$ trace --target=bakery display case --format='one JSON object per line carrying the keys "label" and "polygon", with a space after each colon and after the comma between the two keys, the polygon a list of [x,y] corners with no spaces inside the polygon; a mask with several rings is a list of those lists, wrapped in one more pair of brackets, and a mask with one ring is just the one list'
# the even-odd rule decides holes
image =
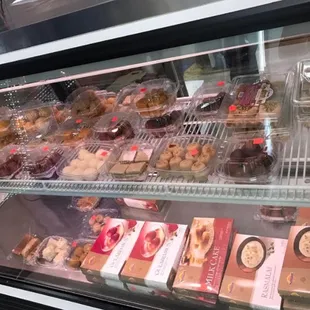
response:
{"label": "bakery display case", "polygon": [[[183,41],[175,28],[161,29],[157,48],[153,46],[157,32],[152,32],[146,41],[143,31],[134,38],[117,38],[121,43],[112,55],[108,47],[99,52],[90,39],[87,44],[94,50],[69,49],[58,53],[45,53],[52,60],[45,64],[33,55],[30,69],[21,57],[12,72],[0,82],[0,191],[4,193],[0,210],[0,285],[88,305],[95,309],[258,309],[304,309],[309,301],[309,289],[307,271],[310,258],[310,209],[309,130],[310,118],[310,25],[307,19],[289,20],[276,3],[271,8],[278,11],[280,23],[269,27],[270,20],[258,28],[258,22],[249,23],[248,31],[232,28],[230,33],[225,26],[216,34],[202,36],[200,22],[188,24],[183,37],[191,30],[193,36]],[[97,8],[114,6],[114,2],[98,1]],[[258,18],[263,11],[252,7],[252,18]],[[222,6],[222,1],[209,1],[208,6]],[[194,6],[187,13],[197,11]]]}

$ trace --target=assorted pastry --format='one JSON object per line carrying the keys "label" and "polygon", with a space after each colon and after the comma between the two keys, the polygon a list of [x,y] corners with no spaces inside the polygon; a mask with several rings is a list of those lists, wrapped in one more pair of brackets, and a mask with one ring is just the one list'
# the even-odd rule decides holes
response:
{"label": "assorted pastry", "polygon": [[44,263],[42,264],[49,263],[55,265],[62,265],[67,257],[70,249],[70,246],[68,240],[62,237],[56,237],[49,237],[41,243],[37,260],[38,259],[39,263]]}
{"label": "assorted pastry", "polygon": [[67,259],[67,265],[72,268],[75,269],[81,268],[80,267],[84,260],[87,255],[91,249],[93,245],[94,244],[90,241],[86,241],[76,240],[78,241],[73,241],[71,245],[72,246],[72,250],[68,258]]}
{"label": "assorted pastry", "polygon": [[52,113],[53,115],[52,108],[48,106],[49,107],[43,107],[35,109],[27,110],[23,112],[23,117],[17,120],[16,121],[15,125],[21,129],[26,131],[28,134],[32,134],[39,133],[44,134],[48,131],[53,120]]}
{"label": "assorted pastry", "polygon": [[98,179],[99,174],[110,154],[110,151],[101,148],[94,152],[91,152],[84,148],[81,148],[78,152],[75,159],[71,160],[68,165],[63,168],[60,174],[64,177],[68,179],[77,180],[94,181]]}
{"label": "assorted pastry", "polygon": [[106,216],[105,213],[100,211],[101,212],[96,212],[92,215],[91,216],[88,221],[88,225],[90,230],[90,235],[93,235],[98,236],[102,230],[104,226],[110,217],[111,216]]}
{"label": "assorted pastry", "polygon": [[26,263],[30,264],[33,262],[38,245],[41,243],[41,239],[38,236],[30,234],[25,234],[24,236],[19,243],[12,251],[13,254],[23,257]]}
{"label": "assorted pastry", "polygon": [[277,98],[276,91],[269,80],[265,80],[259,81],[252,84],[240,84],[236,91],[234,102],[228,106],[227,126],[247,126],[260,125],[265,118],[277,119],[280,115],[281,110],[280,103]]}
{"label": "assorted pastry", "polygon": [[83,212],[85,212],[90,211],[97,207],[100,201],[100,198],[96,197],[73,197],[72,200],[72,205],[76,208]]}
{"label": "assorted pastry", "polygon": [[266,146],[260,146],[264,143],[257,143],[256,138],[239,144],[237,148],[232,151],[226,163],[224,164],[223,169],[224,174],[232,177],[243,178],[247,178],[267,174],[270,172],[274,163],[275,159],[273,155],[269,154]]}
{"label": "assorted pastry", "polygon": [[144,144],[134,144],[136,145],[129,144],[124,147],[117,161],[113,162],[110,167],[109,172],[114,178],[119,179],[133,179],[138,178],[146,171],[149,162],[153,153],[153,149],[150,145]]}
{"label": "assorted pastry", "polygon": [[155,167],[159,171],[169,171],[186,172],[186,173],[190,172],[193,174],[204,171],[208,167],[209,163],[216,155],[216,150],[213,145],[208,143],[204,144],[197,142],[191,143],[181,143],[183,144],[175,143],[169,143],[163,150],[159,155]]}
{"label": "assorted pastry", "polygon": [[295,221],[297,214],[297,209],[296,207],[266,206],[260,206],[259,209],[259,215],[261,219],[271,222],[286,222]]}
{"label": "assorted pastry", "polygon": [[182,125],[183,117],[182,119],[183,114],[181,110],[176,110],[164,115],[159,117],[149,119],[145,122],[144,126],[147,132],[149,132],[154,136],[158,138],[164,137],[163,136],[167,133],[173,133],[177,131]]}
{"label": "assorted pastry", "polygon": [[119,140],[132,139],[135,135],[134,130],[130,121],[136,122],[135,116],[131,113],[115,112],[104,116],[97,122],[93,128],[94,137],[102,141],[110,141]]}
{"label": "assorted pastry", "polygon": [[[62,150],[58,149],[54,149],[50,151],[49,152],[49,147],[45,146],[42,149],[43,152],[41,154],[41,150],[37,149],[33,151],[36,152],[38,156],[34,155],[37,158],[31,162],[28,166],[28,170],[33,177],[35,177],[43,174],[47,174],[45,177],[49,178],[50,177],[56,172],[52,169],[57,167],[63,157],[62,154]],[[45,155],[46,151],[47,152],[49,153]],[[49,174],[51,174],[52,172],[51,176]]]}
{"label": "assorted pastry", "polygon": [[[22,155],[18,154],[14,153],[16,152],[11,152],[11,154],[7,156],[5,161],[1,164],[0,165],[0,178],[10,177],[14,175],[22,166],[23,160]],[[11,150],[14,151],[14,149]]]}

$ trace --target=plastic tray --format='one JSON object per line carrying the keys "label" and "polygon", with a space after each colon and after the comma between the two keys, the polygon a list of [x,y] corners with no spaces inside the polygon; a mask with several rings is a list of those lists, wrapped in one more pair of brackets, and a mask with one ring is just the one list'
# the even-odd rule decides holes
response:
{"label": "plastic tray", "polygon": [[[213,170],[218,158],[217,154],[219,145],[219,141],[211,136],[193,135],[189,136],[185,135],[168,139],[164,139],[157,149],[155,155],[154,155],[150,164],[151,169],[157,172],[160,176],[165,178],[172,177],[182,177],[188,180],[194,179],[197,181],[207,181],[209,175]],[[187,158],[186,165],[181,171],[180,162],[174,163],[174,168],[170,170],[171,157],[179,158],[184,165]],[[204,163],[199,170],[198,161],[204,161]],[[193,163],[197,167],[198,171],[192,171]],[[189,145],[189,150],[186,149]],[[173,155],[174,152],[177,156]],[[188,161],[192,159],[192,162]],[[204,156],[200,155],[204,154]]]}
{"label": "plastic tray", "polygon": [[134,138],[135,134],[135,128],[137,128],[139,122],[139,118],[135,113],[113,112],[100,118],[98,122],[94,125],[93,130],[93,138],[98,140],[107,142],[108,141],[121,141]]}
{"label": "plastic tray", "polygon": [[[114,145],[93,142],[89,142],[79,146],[69,153],[61,162],[57,169],[57,173],[61,178],[65,179],[81,181],[82,180],[88,181],[92,181],[96,180],[100,174],[104,169],[105,164],[109,159],[113,151]],[[97,170],[83,176],[83,171],[90,168]],[[74,169],[65,169],[69,171],[64,171],[65,167],[76,167],[74,172]],[[94,154],[90,156],[88,153]],[[84,150],[88,152],[82,151]],[[84,154],[87,153],[87,155]]]}
{"label": "plastic tray", "polygon": [[216,171],[219,176],[226,181],[237,183],[269,183],[277,178],[280,166],[280,161],[281,151],[283,147],[281,142],[270,139],[258,138],[252,139],[232,139],[226,142],[223,151],[225,161],[217,166]]}
{"label": "plastic tray", "polygon": [[278,124],[279,120],[286,115],[287,115],[290,103],[285,100],[285,86],[287,82],[287,77],[283,74],[266,74],[262,75],[252,75],[236,77],[232,82],[230,93],[224,97],[221,107],[218,112],[218,118],[226,122],[227,127],[241,128],[253,130],[258,130],[263,129],[266,123],[269,127],[273,123]]}
{"label": "plastic tray", "polygon": [[[139,140],[133,140],[129,143],[125,144],[120,148],[115,148],[110,157],[105,168],[106,173],[110,175],[113,179],[123,181],[121,180],[141,181],[145,180],[147,174],[147,170],[150,159],[154,151],[154,148],[151,144],[145,143]],[[140,169],[140,173],[130,172],[129,170],[133,168]],[[141,159],[141,155],[147,155],[148,159],[145,157]],[[118,171],[114,170],[118,167]]]}
{"label": "plastic tray", "polygon": [[75,239],[77,240],[73,240],[70,246],[70,250],[68,255],[65,261],[65,265],[67,269],[74,270],[80,270],[80,267],[83,261],[90,250],[95,240],[91,239]]}
{"label": "plastic tray", "polygon": [[16,145],[10,145],[5,147],[0,150],[0,179],[11,179],[21,171],[21,169],[23,162],[23,155],[21,154],[20,147]]}
{"label": "plastic tray", "polygon": [[15,126],[26,133],[28,137],[32,138],[32,137],[45,135],[50,131],[52,127],[57,128],[57,123],[54,115],[52,106],[55,102],[44,103],[38,100],[36,100],[27,103],[21,107],[21,114],[15,122]]}
{"label": "plastic tray", "polygon": [[225,96],[229,96],[228,95],[229,86],[224,83],[226,82],[218,82],[215,86],[210,83],[204,83],[195,93],[192,98],[191,105],[195,107],[195,114],[198,120],[207,120],[217,115],[219,109]]}
{"label": "plastic tray", "polygon": [[180,110],[174,110],[160,117],[149,119],[143,119],[140,126],[140,132],[144,132],[157,138],[160,138],[166,135],[173,134],[177,133],[179,130],[183,125],[184,117],[184,113]]}
{"label": "plastic tray", "polygon": [[297,213],[298,212],[296,207],[284,207],[278,206],[280,207],[272,206],[259,206],[258,209],[256,216],[256,219],[260,219],[268,222],[279,223],[283,223],[292,222],[296,221]]}
{"label": "plastic tray", "polygon": [[[66,238],[58,236],[51,236],[46,238],[45,238],[38,247],[35,255],[36,263],[37,264],[43,267],[52,268],[56,268],[58,269],[64,267],[64,265],[69,254],[70,250],[70,245],[72,241],[71,239]],[[54,262],[55,256],[52,261],[49,261],[43,258],[43,252],[44,250],[47,246],[51,238],[57,241],[63,239],[67,241],[67,246],[63,246],[63,252],[61,256],[62,259],[58,262]]]}
{"label": "plastic tray", "polygon": [[90,120],[83,118],[73,118],[64,122],[56,132],[50,135],[45,138],[48,142],[61,144],[65,146],[70,146],[74,147],[90,138],[92,133],[91,128],[97,119]]}
{"label": "plastic tray", "polygon": [[29,163],[28,167],[31,177],[38,179],[49,179],[56,178],[56,171],[60,165],[63,159],[66,155],[65,149],[54,144],[43,144],[42,146],[31,149],[28,149],[29,154],[28,163]]}
{"label": "plastic tray", "polygon": [[[101,198],[99,197],[72,197],[70,207],[78,210],[82,212],[87,212],[91,211],[96,208],[97,208],[101,200]],[[81,207],[81,205],[83,205],[86,207]]]}
{"label": "plastic tray", "polygon": [[295,85],[293,93],[293,104],[299,107],[309,107],[310,109],[310,60],[303,60],[298,63],[297,64],[296,76],[295,81]]}
{"label": "plastic tray", "polygon": [[[97,238],[101,232],[102,229],[109,217],[110,218],[119,218],[120,216],[120,211],[116,208],[110,208],[108,209],[101,209],[95,210],[89,213],[85,218],[83,222],[83,226],[81,234],[82,237],[87,238]],[[96,227],[93,226],[96,225]]]}
{"label": "plastic tray", "polygon": [[157,79],[141,83],[137,87],[133,92],[131,98],[131,105],[132,109],[139,113],[141,117],[146,118],[151,118],[158,117],[164,115],[171,106],[176,102],[176,98],[179,87],[177,84],[168,79]]}
{"label": "plastic tray", "polygon": [[134,90],[137,88],[138,84],[131,84],[121,89],[117,95],[116,100],[115,111],[118,112],[128,112],[132,110],[131,105],[131,96]]}

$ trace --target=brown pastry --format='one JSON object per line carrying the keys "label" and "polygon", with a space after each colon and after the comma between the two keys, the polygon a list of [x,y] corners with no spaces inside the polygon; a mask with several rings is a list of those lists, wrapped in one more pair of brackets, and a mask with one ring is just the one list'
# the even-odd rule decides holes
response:
{"label": "brown pastry", "polygon": [[39,112],[35,109],[33,110],[27,111],[24,116],[25,121],[27,121],[33,123],[39,118]]}
{"label": "brown pastry", "polygon": [[27,244],[23,250],[22,249],[21,255],[25,258],[32,252],[35,250],[40,243],[42,241],[38,238],[32,238]]}
{"label": "brown pastry", "polygon": [[201,147],[202,146],[198,143],[190,143],[192,144],[188,144],[186,148],[188,152],[190,152],[194,150],[198,150],[200,153]]}
{"label": "brown pastry", "polygon": [[80,263],[82,264],[88,253],[83,253],[80,257]]}
{"label": "brown pastry", "polygon": [[175,150],[180,148],[180,145],[176,143],[170,143],[167,147],[167,149],[168,151],[173,153]]}
{"label": "brown pastry", "polygon": [[94,234],[99,234],[101,231],[101,225],[99,223],[95,223],[92,227],[92,230]]}
{"label": "brown pastry", "polygon": [[206,165],[203,163],[198,161],[192,165],[191,169],[193,172],[197,172],[202,171],[206,168]]}
{"label": "brown pastry", "polygon": [[216,151],[214,147],[212,145],[208,144],[207,144],[203,146],[202,149],[202,154],[204,155],[211,154],[209,155],[214,156],[216,155]]}
{"label": "brown pastry", "polygon": [[156,168],[163,170],[169,170],[169,162],[166,160],[158,160],[156,163]]}
{"label": "brown pastry", "polygon": [[115,164],[110,170],[110,173],[116,175],[125,175],[125,173],[127,169],[129,166],[129,164],[124,164],[119,163]]}
{"label": "brown pastry", "polygon": [[126,172],[126,174],[136,174],[140,175],[141,174],[145,171],[147,167],[147,163],[143,162],[138,162],[140,163],[131,163],[127,169]]}
{"label": "brown pastry", "polygon": [[96,223],[96,217],[91,217],[89,220],[89,225],[92,226]]}
{"label": "brown pastry", "polygon": [[78,256],[78,257],[82,255],[84,252],[83,248],[81,246],[77,246],[79,247],[76,247],[73,253],[73,255]]}
{"label": "brown pastry", "polygon": [[169,163],[171,171],[172,170],[180,170],[180,164],[183,159],[180,157],[173,157],[170,161]]}
{"label": "brown pastry", "polygon": [[180,164],[180,170],[185,171],[190,171],[192,166],[194,162],[192,160],[188,159],[181,161]]}
{"label": "brown pastry", "polygon": [[21,254],[23,250],[26,246],[33,238],[34,237],[30,234],[25,234],[23,238],[19,243],[12,251],[15,255],[21,255]]}
{"label": "brown pastry", "polygon": [[85,253],[87,253],[91,250],[92,246],[92,244],[88,243],[84,245],[83,249]]}
{"label": "brown pastry", "polygon": [[68,261],[68,265],[73,268],[79,268],[81,264],[80,261],[80,257],[74,256],[72,256]]}
{"label": "brown pastry", "polygon": [[49,117],[52,113],[52,112],[51,108],[47,107],[42,107],[44,108],[40,108],[38,112],[39,116],[44,118]]}
{"label": "brown pastry", "polygon": [[212,155],[208,153],[206,154],[201,154],[198,158],[198,162],[205,163],[203,164],[207,165],[209,161],[210,161],[212,156],[210,156]]}
{"label": "brown pastry", "polygon": [[185,158],[185,152],[184,148],[180,147],[176,148],[173,152],[173,156],[175,157],[178,157]]}
{"label": "brown pastry", "polygon": [[159,159],[160,157],[160,160],[165,160],[169,161],[173,156],[173,154],[169,151],[165,151],[160,155]]}
{"label": "brown pastry", "polygon": [[100,214],[99,213],[96,217],[96,222],[101,224],[104,223],[104,216]]}

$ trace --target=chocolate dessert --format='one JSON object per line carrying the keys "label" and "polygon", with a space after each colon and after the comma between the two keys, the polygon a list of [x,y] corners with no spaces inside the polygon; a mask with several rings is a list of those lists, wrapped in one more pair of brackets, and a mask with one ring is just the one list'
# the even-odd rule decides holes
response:
{"label": "chocolate dessert", "polygon": [[255,144],[252,140],[246,142],[242,147],[233,151],[230,155],[229,161],[224,165],[224,173],[230,176],[235,177],[251,177],[268,173],[269,172],[274,161],[274,158],[268,154],[266,150],[262,148],[259,144]]}
{"label": "chocolate dessert", "polygon": [[120,121],[120,122],[116,124],[111,126],[108,131],[100,133],[98,133],[98,136],[99,140],[104,141],[112,141],[117,139],[118,138],[123,137],[128,139],[132,139],[135,135],[133,129],[131,125],[128,121]]}
{"label": "chocolate dessert", "polygon": [[0,166],[0,176],[1,178],[8,177],[14,174],[17,170],[21,168],[22,164],[22,156],[18,154],[14,154],[7,157],[6,161],[2,164]]}
{"label": "chocolate dessert", "polygon": [[52,153],[47,155],[33,164],[29,166],[29,170],[32,175],[35,175],[47,172],[54,167],[59,162],[62,157],[60,153],[58,152],[54,152]]}
{"label": "chocolate dessert", "polygon": [[221,92],[217,95],[213,97],[208,97],[203,99],[201,104],[199,104],[196,108],[196,112],[200,113],[204,113],[209,112],[216,111],[219,109],[226,94],[225,92]]}

